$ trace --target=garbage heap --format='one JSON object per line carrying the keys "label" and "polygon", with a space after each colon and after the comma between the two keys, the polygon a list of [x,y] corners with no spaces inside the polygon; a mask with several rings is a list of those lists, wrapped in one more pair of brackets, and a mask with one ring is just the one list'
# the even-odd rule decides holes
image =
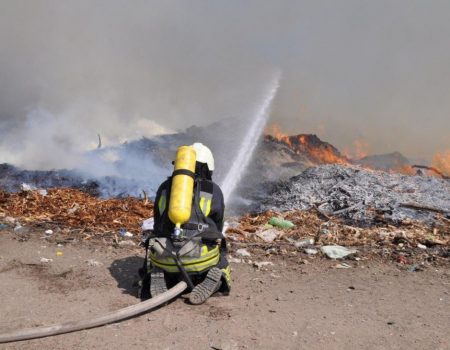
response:
{"label": "garbage heap", "polygon": [[[372,257],[380,257],[403,264],[429,263],[433,264],[450,263],[450,220],[441,213],[436,213],[431,225],[417,220],[406,219],[396,225],[381,221],[368,227],[350,225],[338,215],[328,215],[318,206],[311,206],[309,210],[268,211],[227,219],[227,235],[233,258],[240,249],[247,249],[253,256],[258,254],[266,259],[278,255],[300,260],[313,259],[320,256],[335,257],[344,254],[346,258],[365,259]],[[153,216],[153,204],[146,198],[101,199],[74,189],[60,189],[40,190],[30,189],[15,193],[0,192],[0,232],[11,232],[16,239],[26,240],[34,236],[56,242],[86,241],[130,247],[136,246],[140,239],[141,225],[144,220]]]}
{"label": "garbage heap", "polygon": [[327,216],[314,208],[306,211],[296,210],[285,212],[268,211],[264,213],[248,215],[231,221],[227,232],[233,248],[232,255],[242,260],[260,258],[270,259],[273,255],[287,257],[302,263],[306,263],[315,257],[325,256],[332,259],[343,258],[354,260],[363,260],[372,258],[392,261],[415,269],[428,265],[450,264],[450,220],[440,217],[432,226],[416,221],[406,222],[399,225],[380,224],[369,227],[358,227],[348,225],[339,218]]}
{"label": "garbage heap", "polygon": [[256,212],[263,212],[269,210],[287,211],[292,210],[306,210],[314,208],[326,215],[340,218],[349,224],[366,227],[382,223],[389,223],[397,225],[414,221],[425,223],[431,225],[441,218],[450,219],[450,181],[442,178],[430,176],[412,176],[380,171],[374,171],[353,166],[332,164],[310,168],[286,181],[273,183],[271,189],[257,205]]}
{"label": "garbage heap", "polygon": [[119,232],[122,228],[135,233],[140,233],[142,221],[153,216],[153,205],[147,198],[141,199],[131,197],[119,199],[101,199],[75,189],[51,189],[47,190],[31,190],[14,193],[0,192],[0,216],[5,223],[10,224],[18,231],[23,227],[43,226],[58,229],[65,229],[65,231],[76,230],[94,235],[102,235]]}

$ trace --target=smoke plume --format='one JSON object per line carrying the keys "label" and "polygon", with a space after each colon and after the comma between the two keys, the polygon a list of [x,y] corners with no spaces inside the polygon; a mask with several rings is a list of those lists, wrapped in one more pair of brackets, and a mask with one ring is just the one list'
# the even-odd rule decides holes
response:
{"label": "smoke plume", "polygon": [[23,167],[40,169],[78,167],[83,164],[85,151],[96,149],[100,133],[104,147],[141,137],[181,130],[192,125],[204,125],[227,118],[249,119],[274,68],[279,67],[283,72],[284,80],[273,109],[272,120],[291,133],[314,133],[342,149],[351,148],[355,140],[365,140],[372,154],[397,150],[409,156],[431,159],[434,153],[450,149],[449,133],[450,91],[449,3],[444,1],[427,2],[416,0],[406,2],[349,0],[317,2],[299,1],[227,1],[223,2],[183,1],[143,1],[97,0],[91,1],[5,0],[0,3],[0,159]]}

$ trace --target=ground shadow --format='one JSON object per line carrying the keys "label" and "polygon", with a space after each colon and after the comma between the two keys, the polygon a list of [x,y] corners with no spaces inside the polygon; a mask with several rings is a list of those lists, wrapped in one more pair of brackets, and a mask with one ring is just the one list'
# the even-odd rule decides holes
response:
{"label": "ground shadow", "polygon": [[138,274],[138,269],[142,267],[144,263],[144,258],[136,256],[131,256],[124,258],[118,259],[113,262],[108,269],[117,282],[117,287],[121,289],[123,294],[128,294],[133,296],[138,297],[138,282],[140,278]]}

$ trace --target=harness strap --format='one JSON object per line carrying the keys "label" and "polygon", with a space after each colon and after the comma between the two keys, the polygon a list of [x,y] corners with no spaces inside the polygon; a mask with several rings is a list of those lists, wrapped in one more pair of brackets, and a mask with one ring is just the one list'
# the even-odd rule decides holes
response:
{"label": "harness strap", "polygon": [[186,175],[194,179],[195,179],[195,173],[187,169],[177,169],[179,170],[175,170],[172,174],[172,177],[175,177],[177,175]]}

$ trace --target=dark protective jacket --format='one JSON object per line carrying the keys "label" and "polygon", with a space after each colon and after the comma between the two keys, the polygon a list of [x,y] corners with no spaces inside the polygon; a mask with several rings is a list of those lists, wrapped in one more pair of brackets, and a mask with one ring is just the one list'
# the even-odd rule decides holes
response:
{"label": "dark protective jacket", "polygon": [[[197,228],[199,224],[206,225],[210,234],[215,232],[218,238],[223,238],[222,234],[224,215],[224,198],[220,187],[211,180],[196,177],[194,185],[193,205],[189,222],[181,227],[187,232],[193,232]],[[170,191],[173,177],[169,177],[166,181],[162,183],[157,191],[155,200],[154,217],[154,235],[161,236],[170,237],[174,230],[174,225],[170,220],[168,216],[168,212],[170,196]]]}

